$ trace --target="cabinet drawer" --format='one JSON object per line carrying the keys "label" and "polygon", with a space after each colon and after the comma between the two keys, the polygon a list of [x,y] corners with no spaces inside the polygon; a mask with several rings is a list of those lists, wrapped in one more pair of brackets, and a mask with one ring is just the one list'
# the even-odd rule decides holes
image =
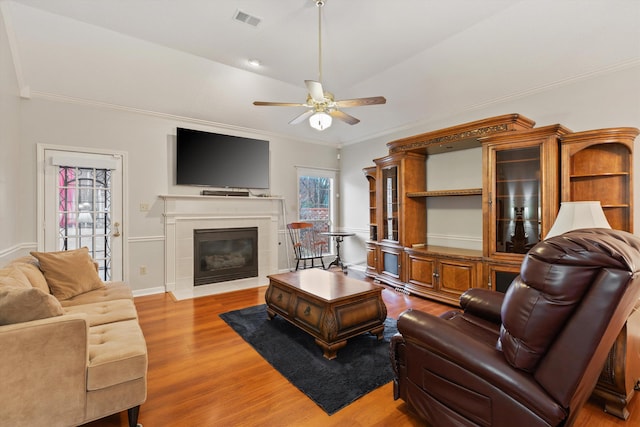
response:
{"label": "cabinet drawer", "polygon": [[273,284],[271,284],[272,289],[268,296],[268,303],[273,306],[280,310],[285,314],[289,314],[290,304],[293,294],[289,291],[278,286]]}
{"label": "cabinet drawer", "polygon": [[295,321],[308,327],[317,332],[319,332],[321,328],[321,323],[323,311],[323,307],[310,300],[303,297],[298,297],[295,302],[295,307],[293,311],[293,316]]}

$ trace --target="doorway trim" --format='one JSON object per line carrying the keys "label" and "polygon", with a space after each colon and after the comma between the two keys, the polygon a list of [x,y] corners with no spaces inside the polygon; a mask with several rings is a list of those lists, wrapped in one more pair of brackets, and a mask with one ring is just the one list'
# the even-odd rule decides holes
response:
{"label": "doorway trim", "polygon": [[121,161],[122,172],[121,195],[122,216],[120,230],[122,242],[121,260],[122,270],[122,278],[115,278],[112,280],[117,280],[128,281],[129,271],[129,263],[128,256],[129,248],[127,235],[128,236],[128,164],[127,152],[123,151],[81,147],[55,145],[38,143],[36,146],[37,151],[36,156],[36,169],[37,173],[36,192],[36,208],[37,212],[36,221],[37,250],[41,251],[45,251],[45,221],[46,217],[45,206],[46,153],[48,150],[57,151],[63,151],[75,155],[98,155],[119,157]]}

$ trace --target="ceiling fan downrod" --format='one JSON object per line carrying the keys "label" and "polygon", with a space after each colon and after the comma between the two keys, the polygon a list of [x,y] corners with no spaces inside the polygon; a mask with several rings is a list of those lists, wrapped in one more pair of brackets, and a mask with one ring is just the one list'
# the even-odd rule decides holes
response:
{"label": "ceiling fan downrod", "polygon": [[326,0],[314,0],[315,4],[318,9],[318,81],[309,80],[305,80],[305,84],[307,88],[308,95],[305,103],[274,102],[254,101],[253,105],[265,106],[307,107],[306,111],[292,119],[289,123],[293,125],[300,123],[307,119],[312,127],[318,130],[324,130],[331,126],[332,117],[353,126],[361,121],[360,120],[342,111],[341,108],[345,108],[369,105],[386,104],[386,99],[381,96],[339,100],[335,100],[333,94],[329,92],[325,92],[322,83],[322,8],[325,4]]}
{"label": "ceiling fan downrod", "polygon": [[318,69],[319,67],[318,76],[318,82],[322,83],[322,8],[325,3],[323,0],[316,0],[316,5],[318,9]]}

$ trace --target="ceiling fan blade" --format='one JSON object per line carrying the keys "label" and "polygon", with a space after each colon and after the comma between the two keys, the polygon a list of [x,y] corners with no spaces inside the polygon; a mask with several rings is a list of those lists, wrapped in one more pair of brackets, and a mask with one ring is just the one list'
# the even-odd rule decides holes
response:
{"label": "ceiling fan blade", "polygon": [[314,112],[314,110],[308,110],[301,114],[296,117],[289,122],[289,124],[294,125],[300,123],[311,116]]}
{"label": "ceiling fan blade", "polygon": [[377,96],[375,97],[360,98],[354,99],[340,100],[335,102],[336,106],[342,108],[354,107],[361,106],[381,104],[386,104],[386,99],[382,96]]}
{"label": "ceiling fan blade", "polygon": [[334,110],[329,112],[329,115],[333,117],[351,125],[354,125],[360,122],[360,120],[348,114],[338,110]]}
{"label": "ceiling fan blade", "polygon": [[321,83],[316,81],[310,80],[305,80],[305,83],[310,96],[316,102],[324,102],[324,93],[323,88]]}
{"label": "ceiling fan blade", "polygon": [[260,106],[281,106],[292,107],[303,106],[307,106],[306,104],[300,103],[293,103],[275,102],[271,102],[255,101],[254,100],[253,105]]}

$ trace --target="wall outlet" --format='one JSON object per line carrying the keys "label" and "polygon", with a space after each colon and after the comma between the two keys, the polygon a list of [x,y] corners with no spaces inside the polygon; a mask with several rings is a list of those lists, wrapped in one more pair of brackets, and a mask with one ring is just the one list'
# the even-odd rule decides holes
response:
{"label": "wall outlet", "polygon": [[147,273],[147,267],[145,265],[141,265],[139,268],[139,274],[142,275],[146,275]]}
{"label": "wall outlet", "polygon": [[150,207],[148,203],[142,202],[139,206],[139,210],[142,212],[148,212],[150,209]]}

